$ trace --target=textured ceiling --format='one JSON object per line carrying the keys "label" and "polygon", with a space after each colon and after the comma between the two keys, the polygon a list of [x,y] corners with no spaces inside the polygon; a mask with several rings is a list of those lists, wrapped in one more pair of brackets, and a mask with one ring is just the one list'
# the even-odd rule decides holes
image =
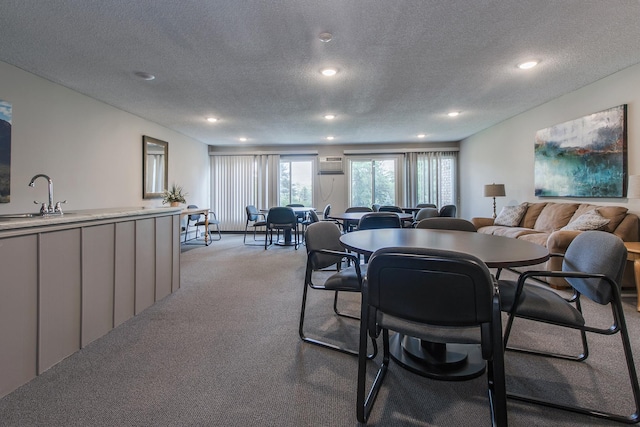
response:
{"label": "textured ceiling", "polygon": [[[531,108],[640,62],[640,2],[636,0],[522,0],[516,1],[462,0],[115,0],[1,0],[0,5],[0,60],[211,145],[327,144],[326,135],[335,135],[334,143],[388,143],[417,141],[416,135],[423,132],[429,142],[457,141]],[[514,66],[528,59],[541,60],[540,66],[526,72]],[[336,66],[340,72],[331,79],[318,73],[325,66]],[[140,70],[156,75],[154,81],[143,81],[133,74]],[[333,40],[325,44],[317,38],[324,30],[333,33]],[[449,110],[462,111],[456,119],[445,116]],[[209,115],[221,118],[215,125],[204,121]],[[338,115],[331,123],[322,117],[329,112]],[[240,135],[250,139],[246,143],[237,142]]]}

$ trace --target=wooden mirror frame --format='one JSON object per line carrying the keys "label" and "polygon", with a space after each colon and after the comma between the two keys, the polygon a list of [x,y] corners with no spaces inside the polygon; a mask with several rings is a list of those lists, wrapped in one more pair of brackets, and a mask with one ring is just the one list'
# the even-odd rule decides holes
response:
{"label": "wooden mirror frame", "polygon": [[[142,143],[143,153],[142,161],[143,165],[143,199],[163,198],[163,192],[168,189],[168,142],[159,140],[145,135],[143,135]],[[153,159],[150,157],[159,155],[163,157],[160,159]],[[158,165],[162,166],[163,170],[158,170]],[[154,188],[154,181],[156,185]],[[159,181],[160,185],[157,185]]]}

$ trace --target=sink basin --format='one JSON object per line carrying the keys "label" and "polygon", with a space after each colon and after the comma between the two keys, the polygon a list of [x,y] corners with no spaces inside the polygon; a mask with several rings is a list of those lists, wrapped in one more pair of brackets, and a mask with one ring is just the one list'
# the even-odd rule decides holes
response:
{"label": "sink basin", "polygon": [[39,213],[17,213],[13,214],[0,214],[0,220],[5,219],[16,219],[39,218],[45,218],[49,217],[54,218],[58,218],[63,216],[72,214],[73,213],[54,214],[48,215],[44,215],[44,216]]}
{"label": "sink basin", "polygon": [[4,214],[0,215],[0,218],[12,219],[15,218],[27,218],[40,217],[40,213],[18,213],[16,214]]}

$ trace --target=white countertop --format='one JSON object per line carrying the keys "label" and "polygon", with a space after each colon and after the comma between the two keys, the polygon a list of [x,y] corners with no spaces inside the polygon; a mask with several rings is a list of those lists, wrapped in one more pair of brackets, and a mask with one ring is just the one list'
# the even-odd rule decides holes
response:
{"label": "white countertop", "polygon": [[120,208],[111,208],[88,210],[69,211],[59,215],[40,216],[19,218],[21,217],[11,217],[12,214],[0,215],[0,231],[36,227],[100,220],[112,218],[116,218],[146,215],[154,215],[159,214],[170,215],[178,213],[184,209],[181,207],[122,207]]}

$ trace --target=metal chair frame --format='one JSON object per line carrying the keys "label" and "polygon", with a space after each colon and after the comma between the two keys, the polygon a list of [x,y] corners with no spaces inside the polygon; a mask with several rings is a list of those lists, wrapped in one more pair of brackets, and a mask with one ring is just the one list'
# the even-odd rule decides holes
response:
{"label": "metal chair frame", "polygon": [[[630,415],[622,415],[576,405],[563,404],[545,399],[514,393],[507,393],[507,397],[516,400],[531,403],[582,414],[629,424],[634,424],[640,422],[640,390],[627,327],[622,306],[620,288],[614,280],[606,275],[571,271],[528,271],[520,275],[517,282],[513,304],[510,311],[507,311],[508,317],[504,333],[504,344],[505,350],[522,353],[542,356],[573,361],[585,361],[589,355],[586,332],[608,335],[620,334],[636,410]],[[612,325],[606,328],[590,326],[586,324],[580,325],[558,322],[540,318],[521,315],[517,314],[518,304],[527,280],[532,279],[539,280],[544,277],[581,278],[585,279],[592,278],[601,280],[609,285],[611,292],[611,298],[609,302],[612,312]],[[578,355],[560,354],[533,349],[507,346],[514,321],[516,317],[552,324],[580,331],[582,346],[582,353]],[[574,289],[573,296],[563,299],[582,315],[581,293]],[[541,288],[547,292],[554,292],[549,289]],[[563,257],[562,253],[553,255]]]}

